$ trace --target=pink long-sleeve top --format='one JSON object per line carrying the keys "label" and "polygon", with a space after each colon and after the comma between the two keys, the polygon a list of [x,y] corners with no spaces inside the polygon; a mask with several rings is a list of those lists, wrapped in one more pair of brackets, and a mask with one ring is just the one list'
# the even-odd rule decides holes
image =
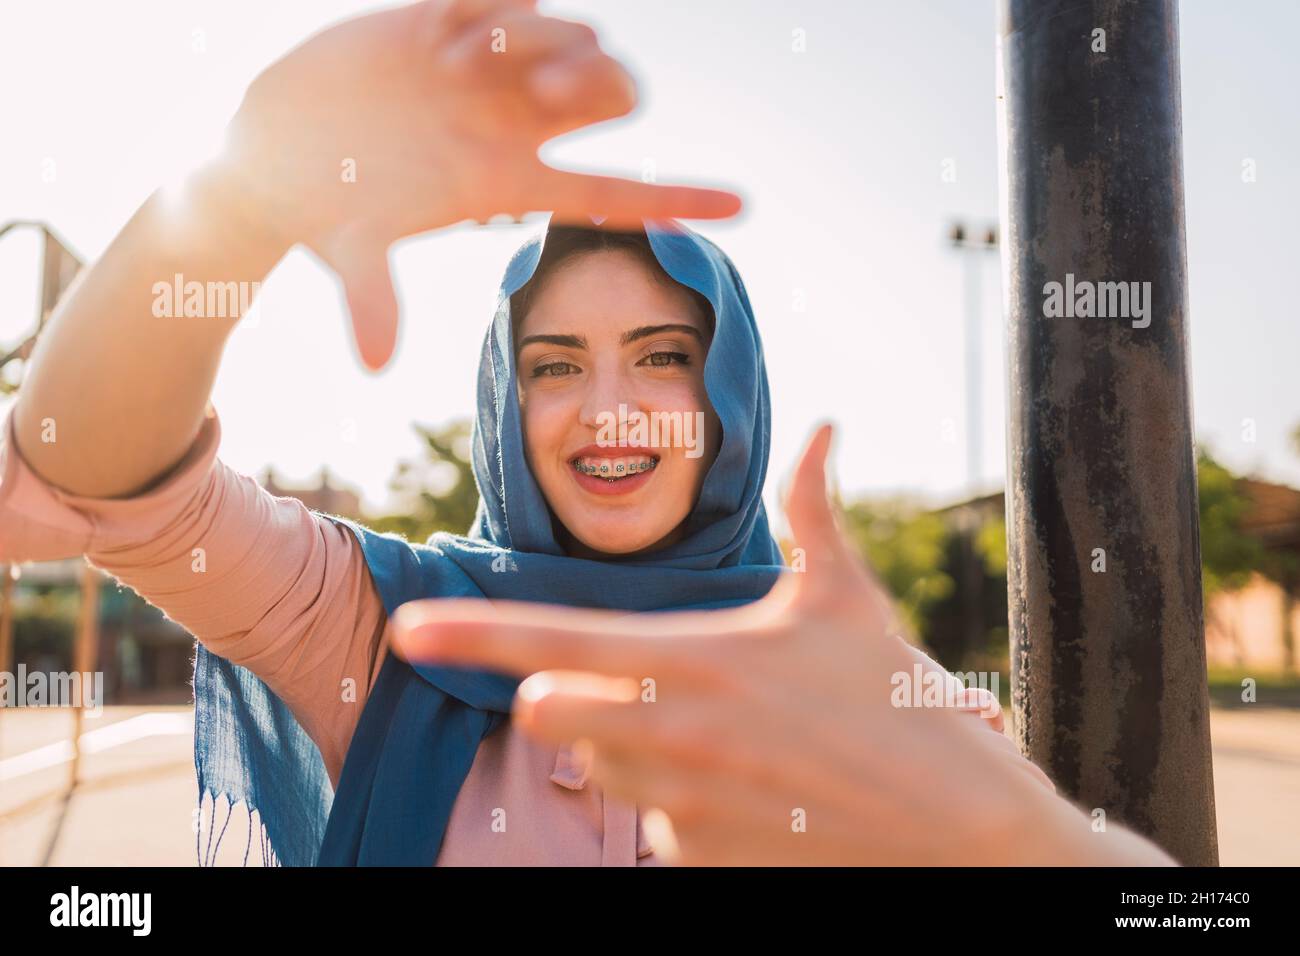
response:
{"label": "pink long-sleeve top", "polygon": [[[349,530],[292,498],[275,497],[249,477],[236,472],[216,457],[222,429],[211,405],[187,455],[163,480],[145,492],[129,498],[106,499],[71,495],[42,480],[26,463],[14,442],[12,413],[6,417],[0,439],[0,563],[50,560],[82,554],[184,626],[210,651],[252,671],[284,700],[321,752],[330,780],[335,786],[367,696],[387,654],[386,616],[359,545]],[[635,806],[604,794],[569,747],[543,745],[519,733],[510,722],[483,740],[451,814],[436,865],[658,865]]]}

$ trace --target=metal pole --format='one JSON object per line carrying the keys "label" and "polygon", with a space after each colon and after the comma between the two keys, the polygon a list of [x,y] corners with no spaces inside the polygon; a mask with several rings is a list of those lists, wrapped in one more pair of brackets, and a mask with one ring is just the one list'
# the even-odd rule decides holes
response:
{"label": "metal pole", "polygon": [[[43,253],[41,271],[41,292],[33,331],[16,344],[0,350],[0,370],[10,362],[29,359],[37,338],[61,297],[73,282],[83,265],[79,257],[44,223],[20,220],[0,224],[0,238],[16,228],[34,228],[41,231],[43,238]],[[0,393],[15,391],[17,385],[7,385],[0,380]]]}
{"label": "metal pole", "polygon": [[983,420],[981,408],[982,388],[981,294],[980,271],[983,264],[979,251],[971,250],[964,255],[965,269],[966,320],[964,329],[967,453],[967,492],[972,496],[976,493],[981,477],[983,464],[982,457]]}
{"label": "metal pole", "polygon": [[17,565],[0,565],[0,673],[11,673],[13,669],[13,616],[12,611],[14,583],[18,575]]}
{"label": "metal pole", "polygon": [[[973,501],[978,492],[982,469],[982,443],[984,422],[981,408],[982,386],[982,363],[980,271],[984,264],[980,249],[968,246],[960,250],[965,263],[964,275],[966,320],[964,329],[967,459],[966,496]],[[982,596],[984,581],[983,566],[976,549],[978,519],[973,507],[961,513],[960,560],[963,566],[960,576],[960,594],[963,625],[963,655],[983,653],[985,641],[984,618]]]}
{"label": "metal pole", "polygon": [[1185,864],[1217,864],[1200,569],[1197,494],[1186,351],[1187,299],[1177,14],[1175,0],[999,0],[999,124],[1002,171],[1003,265],[1009,324],[1008,569],[1014,715],[1020,747],[1096,820],[1118,821],[1148,836]]}
{"label": "metal pole", "polygon": [[[964,262],[965,325],[963,339],[966,401],[965,422],[967,445],[966,497],[973,502],[979,491],[983,470],[982,442],[984,425],[982,407],[983,376],[981,271],[985,253],[998,251],[997,232],[988,228],[980,237],[960,222],[950,227],[949,238]],[[972,507],[960,509],[956,514],[960,534],[958,559],[961,571],[958,576],[962,627],[962,654],[983,653],[986,637],[983,597],[985,572],[976,548],[976,540],[980,519]]]}
{"label": "metal pole", "polygon": [[[80,738],[82,734],[84,719],[84,705],[86,700],[85,677],[97,669],[99,658],[99,622],[100,572],[83,559],[79,569],[81,595],[77,625],[74,638],[73,671],[80,676],[81,698],[73,706],[73,727],[72,736],[73,758],[69,767],[69,790],[76,789],[81,761]],[[103,701],[95,701],[102,706]]]}

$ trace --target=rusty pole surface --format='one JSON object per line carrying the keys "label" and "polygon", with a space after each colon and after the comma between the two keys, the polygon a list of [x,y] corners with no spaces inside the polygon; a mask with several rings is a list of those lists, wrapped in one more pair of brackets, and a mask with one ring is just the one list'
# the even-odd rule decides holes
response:
{"label": "rusty pole surface", "polygon": [[998,73],[1004,284],[1008,314],[1008,565],[1013,709],[1020,748],[1051,775],[1061,792],[1094,816],[1144,833],[1186,865],[1215,865],[1217,860],[1203,619],[1197,494],[1187,360],[1187,292],[1177,14],[1175,0],[999,0]]}

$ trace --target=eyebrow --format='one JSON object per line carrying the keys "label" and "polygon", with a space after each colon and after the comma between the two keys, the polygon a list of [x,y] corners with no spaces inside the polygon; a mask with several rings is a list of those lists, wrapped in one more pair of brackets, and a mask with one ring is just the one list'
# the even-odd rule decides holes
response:
{"label": "eyebrow", "polygon": [[689,334],[695,337],[697,341],[703,343],[703,338],[699,330],[693,326],[680,323],[669,323],[647,326],[641,326],[626,332],[620,337],[620,345],[626,345],[649,336],[666,332],[677,332]]}
{"label": "eyebrow", "polygon": [[[703,337],[698,329],[690,325],[678,323],[669,323],[636,327],[626,332],[620,337],[620,345],[624,346],[647,337],[665,332],[676,332],[690,334],[703,344]],[[527,336],[521,340],[518,346],[520,350],[532,343],[546,344],[582,350],[588,350],[588,344],[585,337],[568,334],[536,334]]]}
{"label": "eyebrow", "polygon": [[531,343],[541,343],[582,350],[587,350],[587,343],[586,338],[569,334],[535,334],[524,337],[518,344],[519,351]]}

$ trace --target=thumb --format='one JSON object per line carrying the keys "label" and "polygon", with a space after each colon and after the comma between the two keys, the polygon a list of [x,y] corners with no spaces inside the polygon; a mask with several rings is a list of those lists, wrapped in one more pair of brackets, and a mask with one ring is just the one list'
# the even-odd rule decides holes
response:
{"label": "thumb", "polygon": [[389,361],[395,348],[398,323],[398,307],[389,267],[387,242],[357,229],[350,229],[334,238],[322,255],[339,276],[343,284],[358,352],[364,364],[372,371],[378,371]]}
{"label": "thumb", "polygon": [[784,504],[785,513],[796,544],[802,551],[808,570],[821,571],[842,565],[848,555],[845,543],[832,511],[827,492],[826,469],[833,432],[832,425],[826,422],[816,430],[806,446],[794,471]]}
{"label": "thumb", "polygon": [[797,547],[803,550],[804,567],[807,571],[802,588],[797,585],[789,593],[802,593],[815,600],[827,600],[832,607],[843,608],[853,604],[858,624],[876,634],[896,631],[895,615],[888,595],[840,528],[827,491],[826,469],[833,432],[831,424],[820,425],[809,441],[794,472],[785,502],[785,512]]}

